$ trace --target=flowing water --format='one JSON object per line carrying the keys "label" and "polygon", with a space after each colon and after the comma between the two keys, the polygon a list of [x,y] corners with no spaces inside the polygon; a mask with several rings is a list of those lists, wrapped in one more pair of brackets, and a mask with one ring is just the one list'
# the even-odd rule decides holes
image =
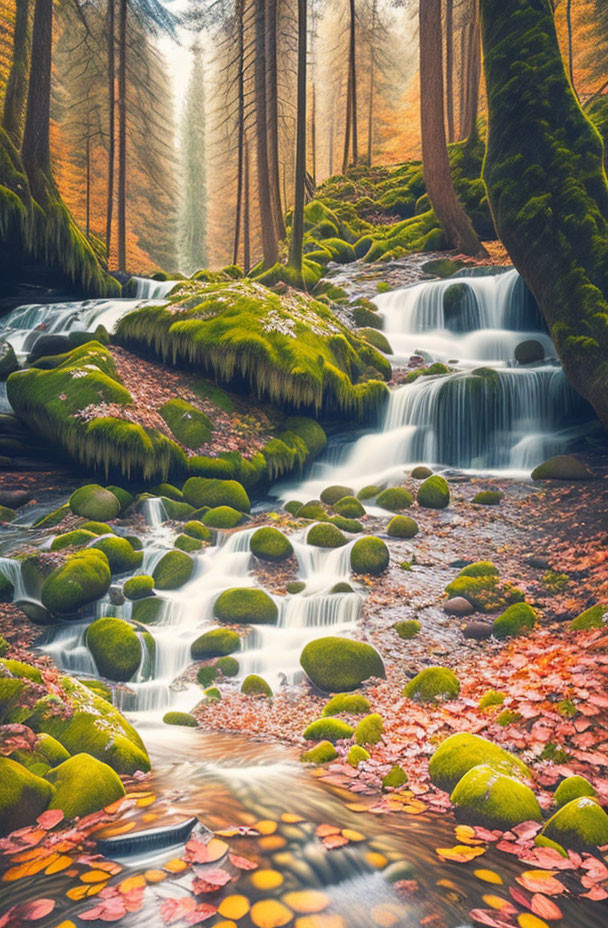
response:
{"label": "flowing water", "polygon": [[[484,887],[453,864],[438,864],[434,848],[455,843],[449,820],[432,817],[361,817],[348,810],[338,792],[313,780],[285,749],[222,736],[158,727],[167,709],[191,710],[200,698],[200,687],[177,680],[191,663],[191,644],[200,634],[216,626],[214,602],[226,588],[259,586],[250,549],[251,529],[246,529],[219,535],[216,544],[194,555],[193,577],[177,592],[158,592],[159,616],[149,628],[156,642],[154,659],[145,651],[135,679],[115,690],[115,702],[141,730],[155,761],[154,781],[161,792],[179,792],[179,812],[197,814],[211,829],[256,818],[277,820],[285,812],[294,812],[316,824],[326,821],[366,831],[366,843],[326,854],[306,827],[287,829],[282,861],[295,887],[324,887],[348,926],[367,926],[374,906],[400,903],[389,882],[370,864],[370,849],[402,866],[403,878],[417,880],[423,888],[421,897],[401,906],[398,918],[385,924],[420,925],[430,906],[448,928],[469,924],[468,911],[480,903]],[[287,483],[275,491],[283,498],[311,499],[332,482],[359,489],[368,483],[400,483],[405,470],[418,463],[482,472],[525,473],[550,454],[566,449],[580,432],[581,405],[555,359],[553,347],[516,272],[459,281],[469,288],[458,319],[446,312],[444,297],[454,280],[420,284],[377,297],[395,366],[404,365],[413,354],[447,363],[454,371],[444,376],[423,376],[392,391],[380,429],[331,451],[300,484]],[[364,598],[360,592],[330,592],[338,582],[350,581],[350,541],[343,548],[326,550],[307,545],[307,529],[292,535],[298,578],[306,585],[300,594],[272,597],[278,607],[277,625],[253,627],[242,638],[237,683],[250,673],[259,673],[277,691],[302,679],[299,657],[305,643],[326,633],[347,635],[356,628]],[[121,316],[146,300],[162,299],[174,283],[141,282],[134,299],[18,308],[5,319],[0,333],[24,357],[41,334],[94,329],[100,324],[111,330]],[[83,620],[47,628],[39,645],[62,668],[82,677],[96,676],[96,667],[84,640],[89,623],[99,616],[131,617],[131,603],[117,605],[112,590]],[[146,523],[142,573],[150,573],[163,552],[172,549],[177,530],[168,523],[161,499],[148,499],[142,508]],[[542,344],[546,360],[522,368],[513,361],[515,346],[531,337]],[[0,568],[15,585],[16,599],[33,597],[23,584],[17,561],[1,560]],[[595,924],[584,908],[569,912],[568,928]],[[508,877],[520,867],[496,854],[493,865]],[[35,542],[35,531],[24,524],[21,531]],[[144,924],[145,910],[130,921]]]}

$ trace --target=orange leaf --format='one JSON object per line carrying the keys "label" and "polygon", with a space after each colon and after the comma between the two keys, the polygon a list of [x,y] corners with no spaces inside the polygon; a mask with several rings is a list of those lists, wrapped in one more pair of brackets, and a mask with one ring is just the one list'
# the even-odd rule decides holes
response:
{"label": "orange leaf", "polygon": [[83,883],[90,884],[105,881],[108,879],[108,874],[104,870],[98,869],[93,869],[81,874],[80,879]]}
{"label": "orange leaf", "polygon": [[62,871],[68,868],[73,863],[72,858],[66,855],[59,855],[56,860],[50,863],[45,870],[45,875],[51,875]]}
{"label": "orange leaf", "polygon": [[485,848],[474,847],[463,845],[458,845],[452,848],[437,848],[436,853],[443,859],[461,863],[466,863],[485,853]]}

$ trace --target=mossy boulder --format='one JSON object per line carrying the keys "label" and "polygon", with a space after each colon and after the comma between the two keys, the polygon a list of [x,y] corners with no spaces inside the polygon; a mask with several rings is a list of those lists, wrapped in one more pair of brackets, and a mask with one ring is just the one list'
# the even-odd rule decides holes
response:
{"label": "mossy boulder", "polygon": [[3,721],[13,707],[18,704],[20,698],[25,688],[25,684],[21,679],[8,677],[0,677],[0,722]]}
{"label": "mossy boulder", "polygon": [[477,505],[492,506],[498,506],[505,495],[501,491],[489,490],[478,492],[473,498],[472,502]]}
{"label": "mossy boulder", "polygon": [[482,710],[503,704],[506,697],[504,693],[492,689],[483,694],[479,702],[479,709]]}
{"label": "mossy boulder", "polygon": [[599,628],[608,623],[608,605],[596,604],[578,615],[570,624],[570,629],[575,630],[581,630],[595,628]]}
{"label": "mossy boulder", "polygon": [[353,734],[353,728],[343,720],[332,717],[318,719],[309,724],[303,733],[303,737],[307,740],[319,741],[320,740],[326,740],[334,744],[338,741],[351,738]]}
{"label": "mossy boulder", "polygon": [[221,672],[224,677],[233,677],[238,675],[239,671],[239,663],[235,658],[228,656],[220,657],[216,662],[215,667]]}
{"label": "mossy boulder", "polygon": [[359,333],[361,336],[378,350],[389,355],[393,354],[392,348],[386,337],[377,328],[362,328]]}
{"label": "mossy boulder", "polygon": [[296,511],[296,517],[311,520],[327,520],[327,515],[323,506],[319,500],[311,500],[304,504]]}
{"label": "mossy boulder", "polygon": [[413,504],[413,496],[407,489],[400,487],[389,487],[381,492],[376,499],[376,505],[383,509],[392,512],[399,512],[405,509],[410,508]]}
{"label": "mossy boulder", "polygon": [[407,640],[414,638],[419,632],[421,628],[421,623],[416,620],[406,620],[397,623],[393,626],[400,638]]}
{"label": "mossy boulder", "polygon": [[86,753],[81,753],[73,756],[48,772],[44,778],[56,788],[48,808],[60,809],[64,812],[66,819],[85,816],[97,811],[125,796],[125,789],[117,773],[107,764]]}
{"label": "mossy boulder", "polygon": [[123,588],[124,595],[129,600],[134,601],[142,599],[151,595],[154,589],[154,577],[147,575],[139,575],[130,578],[124,583]]}
{"label": "mossy boulder", "polygon": [[163,717],[163,722],[168,725],[187,727],[199,727],[196,718],[189,713],[176,711],[168,711]]}
{"label": "mossy boulder", "polygon": [[113,535],[99,538],[92,543],[91,547],[102,551],[106,556],[112,573],[120,573],[131,572],[141,565],[143,556],[141,551],[135,551],[129,541],[125,538]]}
{"label": "mossy boulder", "polygon": [[115,534],[115,529],[106,523],[95,521],[88,521],[79,526],[79,530],[89,532],[98,537],[107,534]]}
{"label": "mossy boulder", "polygon": [[295,500],[290,500],[285,503],[283,508],[291,515],[295,516],[302,506],[301,501]]}
{"label": "mossy boulder", "polygon": [[567,848],[578,850],[589,850],[608,844],[608,816],[595,799],[588,795],[572,800],[560,808],[546,823],[541,834],[545,837]]}
{"label": "mossy boulder", "polygon": [[5,835],[32,823],[48,806],[53,794],[53,787],[45,780],[32,773],[18,762],[6,757],[0,757],[0,834]]}
{"label": "mossy boulder", "polygon": [[148,624],[156,622],[161,614],[162,604],[160,599],[155,596],[148,596],[141,599],[132,601],[131,614],[132,620],[139,623]]}
{"label": "mossy boulder", "polygon": [[448,668],[437,666],[433,666],[425,669],[416,675],[406,686],[403,690],[403,695],[411,699],[423,702],[432,702],[456,698],[460,690],[460,684],[454,672]]}
{"label": "mossy boulder", "polygon": [[0,342],[0,381],[5,381],[11,373],[19,370],[19,363],[12,345],[7,340],[3,339]]}
{"label": "mossy boulder", "polygon": [[192,518],[196,518],[195,514],[196,510],[190,504],[183,501],[177,500],[167,497],[160,497],[162,503],[168,519],[174,521],[186,522]]}
{"label": "mossy boulder", "polygon": [[358,769],[359,764],[370,759],[370,754],[362,745],[354,744],[349,750],[345,761],[351,766]]}
{"label": "mossy boulder", "polygon": [[528,767],[516,757],[497,745],[477,735],[462,732],[454,734],[445,739],[436,749],[429,763],[429,774],[434,785],[450,793],[464,774],[473,768],[482,765],[490,766],[497,772],[523,780],[531,780],[531,773]]}
{"label": "mossy boulder", "polygon": [[571,455],[558,455],[548,459],[533,470],[531,475],[533,480],[541,480],[548,479],[553,480],[576,481],[587,480],[592,477],[592,473],[586,465]]}
{"label": "mossy boulder", "polygon": [[266,592],[260,589],[248,588],[231,588],[221,593],[214,605],[214,615],[218,620],[231,624],[275,624],[278,617],[278,609],[276,604]]}
{"label": "mossy boulder", "polygon": [[205,525],[212,528],[223,529],[230,529],[235,527],[243,520],[243,514],[239,511],[229,506],[219,506],[210,509],[202,515],[202,520]]}
{"label": "mossy boulder", "polygon": [[355,729],[354,736],[355,743],[362,746],[377,744],[381,739],[383,731],[383,724],[381,716],[377,713],[373,713],[360,720]]}
{"label": "mossy boulder", "polygon": [[192,520],[185,523],[183,530],[185,534],[194,539],[204,542],[211,542],[213,538],[213,532],[199,520]]}
{"label": "mossy boulder", "polygon": [[166,552],[155,567],[152,574],[156,590],[172,590],[177,589],[184,585],[191,578],[194,568],[194,563],[188,554],[177,550]]}
{"label": "mossy boulder", "polygon": [[536,614],[533,608],[525,603],[515,603],[510,606],[499,616],[494,621],[492,631],[495,638],[502,639],[521,635],[534,628],[536,621]]}
{"label": "mossy boulder", "polygon": [[365,515],[365,509],[359,500],[353,496],[346,496],[334,504],[332,508],[336,514],[348,519],[358,519]]}
{"label": "mossy boulder", "polygon": [[338,754],[333,744],[329,741],[325,740],[316,745],[312,748],[301,755],[301,761],[305,763],[323,764],[328,763],[337,758]]}
{"label": "mossy boulder", "polygon": [[350,556],[352,571],[357,574],[365,574],[378,575],[387,569],[390,558],[389,549],[381,539],[373,536],[369,536],[357,540],[351,549]]}
{"label": "mossy boulder", "polygon": [[4,667],[14,676],[24,679],[28,679],[37,684],[42,684],[43,680],[40,670],[36,667],[25,662],[6,658],[0,660],[0,666]]}
{"label": "mossy boulder", "polygon": [[429,468],[423,465],[419,465],[414,467],[411,473],[411,478],[418,480],[425,480],[433,475],[433,471]]}
{"label": "mossy boulder", "polygon": [[413,519],[409,517],[400,515],[395,515],[390,521],[387,528],[387,532],[390,537],[410,539],[414,537],[418,534],[419,528],[417,522]]}
{"label": "mossy boulder", "polygon": [[89,626],[86,635],[86,643],[94,658],[98,670],[100,674],[110,680],[126,682],[133,677],[140,665],[142,656],[142,650],[140,641],[132,625],[121,619],[109,617],[99,618]]}
{"label": "mossy boulder", "polygon": [[340,500],[346,497],[352,497],[354,493],[353,489],[349,487],[340,485],[331,485],[323,490],[320,495],[320,501],[329,506],[333,506]]}
{"label": "mossy boulder", "polygon": [[257,557],[263,560],[271,562],[282,562],[293,554],[293,547],[290,541],[282,532],[275,528],[271,527],[263,527],[256,530],[252,536],[250,542],[250,550]]}
{"label": "mossy boulder", "polygon": [[418,489],[417,498],[418,505],[424,508],[439,510],[446,508],[450,502],[450,493],[449,486],[446,480],[438,475],[434,475],[425,479]]}
{"label": "mossy boulder", "polygon": [[202,411],[183,399],[178,397],[168,401],[160,407],[159,413],[179,443],[192,450],[198,450],[210,440],[213,427],[213,423]]}
{"label": "mossy boulder", "polygon": [[382,779],[382,786],[383,790],[398,789],[407,783],[408,778],[406,772],[398,765],[394,765],[389,772]]}
{"label": "mossy boulder", "polygon": [[461,569],[458,576],[465,577],[475,577],[498,576],[499,570],[491,561],[480,561],[469,564]]}
{"label": "mossy boulder", "polygon": [[122,487],[114,485],[106,486],[106,490],[112,493],[119,501],[121,508],[121,512],[127,510],[134,500],[134,495]]}
{"label": "mossy boulder", "polygon": [[364,500],[371,499],[378,496],[382,491],[383,487],[379,485],[367,485],[360,490],[357,494],[357,499]]}
{"label": "mossy boulder", "polygon": [[255,674],[249,674],[244,680],[241,687],[241,692],[246,695],[261,696],[268,698],[272,698],[273,695],[272,690],[268,683],[261,677]]}
{"label": "mossy boulder", "polygon": [[306,587],[305,582],[301,581],[294,581],[286,584],[286,592],[291,595],[296,595],[302,592]]}
{"label": "mossy boulder", "polygon": [[371,645],[341,637],[327,636],[309,642],[304,648],[300,657],[300,663],[312,683],[322,691],[338,693],[348,692],[359,688],[363,682],[372,677],[385,678],[385,668],[381,657]]}
{"label": "mossy boulder", "polygon": [[17,750],[11,755],[12,759],[17,761],[35,772],[43,767],[47,770],[57,766],[62,763],[71,756],[68,752],[58,741],[48,734],[43,733],[37,736],[36,744],[33,751]]}
{"label": "mossy boulder", "polygon": [[156,485],[150,492],[155,496],[164,497],[178,501],[183,501],[183,493],[180,489],[169,483],[164,482]]}
{"label": "mossy boulder", "polygon": [[215,681],[218,676],[218,671],[214,664],[200,668],[197,673],[197,681],[203,688],[207,688]]}
{"label": "mossy boulder", "polygon": [[597,792],[593,786],[586,778],[577,775],[573,775],[562,780],[554,792],[554,802],[559,809],[571,801],[584,797],[592,797],[597,798]]}
{"label": "mossy boulder", "polygon": [[80,488],[73,493],[69,501],[69,505],[72,512],[90,520],[105,522],[110,521],[119,515],[121,508],[120,502],[112,492],[96,484],[90,484]]}
{"label": "mossy boulder", "polygon": [[205,689],[204,692],[205,701],[208,703],[213,703],[218,702],[221,698],[221,693],[217,687],[212,686]]}
{"label": "mossy boulder", "polygon": [[499,772],[489,765],[480,765],[468,770],[457,783],[450,796],[457,817],[460,821],[489,828],[509,829],[524,822],[531,821],[542,822],[542,814],[537,800],[531,789],[516,778]]}
{"label": "mossy boulder", "polygon": [[182,533],[175,538],[174,545],[175,548],[188,553],[192,553],[201,550],[203,546],[203,542],[188,535]]}
{"label": "mossy boulder", "polygon": [[240,638],[237,632],[230,629],[218,628],[204,633],[197,638],[191,645],[191,652],[193,660],[203,660],[216,657],[220,657],[234,653],[240,649]]}
{"label": "mossy boulder", "polygon": [[52,572],[43,582],[41,592],[41,603],[52,613],[58,615],[71,615],[84,606],[102,597],[107,591],[111,582],[111,573],[108,559],[103,551],[91,547],[71,554],[63,564]]}
{"label": "mossy boulder", "polygon": [[362,523],[355,519],[351,519],[340,515],[336,515],[329,519],[330,523],[335,526],[343,532],[347,532],[351,534],[357,534],[363,531],[363,527]]}
{"label": "mossy boulder", "polygon": [[211,509],[223,506],[227,506],[242,512],[249,512],[251,507],[248,495],[242,484],[235,480],[223,480],[214,478],[190,477],[184,485],[183,490],[184,499],[196,509],[209,505]]}
{"label": "mossy boulder", "polygon": [[490,562],[482,561],[466,566],[446,588],[446,592],[450,598],[465,598],[476,610],[484,612],[496,612],[509,606],[514,603],[521,603],[524,599],[524,593],[513,585],[501,582],[498,576],[498,569]]}
{"label": "mossy boulder", "polygon": [[306,536],[307,543],[314,546],[324,548],[335,548],[340,547],[346,544],[347,539],[337,526],[327,522],[328,523],[317,523],[310,528]]}
{"label": "mossy boulder", "polygon": [[322,711],[322,717],[334,716],[343,714],[358,715],[369,712],[370,704],[367,698],[359,694],[344,693],[334,696],[327,702]]}

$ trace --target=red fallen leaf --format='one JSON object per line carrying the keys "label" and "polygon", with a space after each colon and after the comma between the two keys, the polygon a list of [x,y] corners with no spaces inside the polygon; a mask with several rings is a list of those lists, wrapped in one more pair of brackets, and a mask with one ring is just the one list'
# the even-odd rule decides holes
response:
{"label": "red fallen leaf", "polygon": [[188,924],[197,924],[206,920],[216,914],[217,910],[215,906],[205,903],[201,903],[193,910],[186,915],[185,919]]}
{"label": "red fallen leaf", "polygon": [[480,826],[475,826],[474,829],[476,837],[484,841],[492,843],[498,841],[502,834],[500,831],[491,831]]}
{"label": "red fallen leaf", "polygon": [[215,892],[226,884],[231,881],[232,877],[225,871],[221,869],[217,869],[199,872],[193,883],[192,889],[195,894],[199,895],[203,893]]}
{"label": "red fallen leaf", "polygon": [[36,921],[46,916],[52,912],[55,906],[55,900],[46,898],[42,898],[26,903],[20,907],[20,917],[29,921]]}
{"label": "red fallen leaf", "polygon": [[582,893],[582,897],[587,898],[593,901],[602,901],[608,898],[608,892],[599,886],[595,885],[586,893]]}
{"label": "red fallen leaf", "polygon": [[339,834],[341,828],[327,824],[321,824],[316,828],[316,832],[317,837],[322,838],[327,836]]}
{"label": "red fallen leaf", "polygon": [[518,837],[522,841],[535,837],[542,826],[538,822],[528,821],[529,822],[524,822],[516,826],[511,829]]}
{"label": "red fallen leaf", "polygon": [[160,914],[165,924],[171,924],[184,918],[197,908],[196,902],[190,895],[179,899],[169,898],[164,900],[160,907]]}
{"label": "red fallen leaf", "polygon": [[520,860],[526,864],[540,869],[569,870],[575,869],[573,862],[568,858],[564,858],[559,852],[552,848],[536,847],[530,849],[519,855]]}
{"label": "red fallen leaf", "polygon": [[59,809],[47,810],[38,817],[36,821],[40,827],[46,830],[51,830],[64,819],[64,815],[63,811]]}
{"label": "red fallen leaf", "polygon": [[236,867],[241,870],[253,870],[258,868],[258,864],[244,857],[229,853],[229,861]]}
{"label": "red fallen leaf", "polygon": [[512,922],[498,918],[493,910],[475,909],[470,911],[470,917],[475,921],[489,928],[513,928]]}
{"label": "red fallen leaf", "polygon": [[565,892],[565,887],[560,881],[555,879],[553,871],[535,870],[527,871],[520,875],[516,876],[516,881],[526,889],[533,893],[539,893],[547,895],[558,895]]}
{"label": "red fallen leaf", "polygon": [[563,917],[560,909],[554,901],[540,894],[536,894],[532,896],[531,905],[531,909],[534,914],[543,919],[548,920],[558,920]]}
{"label": "red fallen leaf", "polygon": [[329,850],[336,849],[343,846],[349,844],[349,840],[343,836],[339,834],[330,834],[323,838],[322,842],[324,847]]}

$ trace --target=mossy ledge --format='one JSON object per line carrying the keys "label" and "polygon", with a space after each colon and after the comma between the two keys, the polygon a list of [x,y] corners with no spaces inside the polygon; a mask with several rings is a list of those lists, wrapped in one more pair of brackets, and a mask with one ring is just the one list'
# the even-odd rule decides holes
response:
{"label": "mossy ledge", "polygon": [[151,352],[167,363],[180,367],[193,367],[225,384],[244,385],[256,396],[293,408],[340,411],[361,420],[375,413],[389,394],[385,382],[391,375],[390,365],[376,349],[337,320],[328,306],[294,290],[280,296],[259,283],[249,280],[185,281],[167,304],[136,310],[121,319],[115,336],[118,343],[132,350]]}

